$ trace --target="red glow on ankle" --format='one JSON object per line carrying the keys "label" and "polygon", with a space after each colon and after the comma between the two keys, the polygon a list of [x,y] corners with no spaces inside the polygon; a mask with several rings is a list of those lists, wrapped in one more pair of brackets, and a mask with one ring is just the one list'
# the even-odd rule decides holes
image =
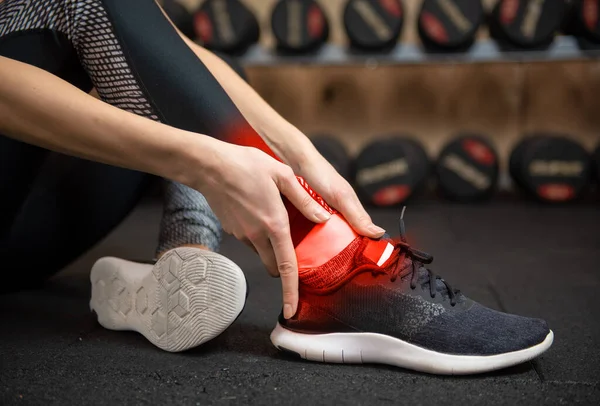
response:
{"label": "red glow on ankle", "polygon": [[340,214],[334,214],[327,222],[316,225],[306,235],[296,247],[296,251],[299,269],[305,269],[314,268],[322,265],[330,260],[346,248],[358,235]]}

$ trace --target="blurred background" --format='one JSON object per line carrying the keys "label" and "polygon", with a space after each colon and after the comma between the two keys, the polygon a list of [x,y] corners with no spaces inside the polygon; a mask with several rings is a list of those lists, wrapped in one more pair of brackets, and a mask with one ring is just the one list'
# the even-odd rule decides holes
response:
{"label": "blurred background", "polygon": [[[172,20],[186,33],[207,48],[231,54],[245,67],[251,85],[280,113],[310,137],[326,135],[341,142],[346,158],[330,151],[339,147],[318,145],[337,167],[345,167],[350,158],[349,178],[354,178],[363,166],[372,167],[390,160],[370,151],[371,162],[351,162],[373,141],[398,135],[416,140],[425,151],[433,172],[445,146],[465,134],[482,137],[499,161],[498,189],[507,190],[520,180],[510,181],[508,161],[511,153],[523,139],[534,136],[565,136],[591,154],[600,140],[600,116],[597,111],[600,100],[600,33],[597,1],[441,0],[357,0],[298,1],[298,10],[275,0],[170,0],[162,2],[166,10],[177,9],[168,3],[178,2],[185,10],[170,12]],[[585,157],[565,152],[573,145],[547,140],[545,147],[528,147],[532,154],[549,162],[561,158],[564,162]],[[580,198],[595,176],[591,159],[580,175],[585,177],[586,189],[574,192]],[[316,7],[322,15],[323,30],[314,30],[311,9]],[[296,29],[304,35],[294,46],[288,40]],[[238,3],[250,13],[249,17],[238,9]],[[218,12],[220,2],[226,15]],[[556,185],[560,179],[553,178],[549,182]],[[226,29],[232,30],[228,39]]]}

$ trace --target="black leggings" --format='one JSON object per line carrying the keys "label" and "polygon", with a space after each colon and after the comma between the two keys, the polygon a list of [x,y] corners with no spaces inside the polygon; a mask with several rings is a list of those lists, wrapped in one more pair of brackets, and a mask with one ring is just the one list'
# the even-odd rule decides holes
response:
{"label": "black leggings", "polygon": [[[0,5],[0,55],[33,65],[58,76],[86,92],[95,87],[103,101],[127,111],[186,130],[210,135],[226,141],[268,149],[258,136],[248,125],[225,92],[203,64],[178,35],[153,0],[4,0]],[[59,270],[102,238],[123,219],[138,201],[149,178],[141,173],[50,153],[43,149],[0,136],[0,249],[1,267],[10,265],[17,284],[32,278],[31,274],[51,274]]]}

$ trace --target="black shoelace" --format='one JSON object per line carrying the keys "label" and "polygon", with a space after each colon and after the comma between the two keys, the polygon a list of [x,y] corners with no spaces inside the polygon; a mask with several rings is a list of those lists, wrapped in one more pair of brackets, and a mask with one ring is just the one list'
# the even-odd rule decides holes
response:
{"label": "black shoelace", "polygon": [[[425,267],[426,264],[430,264],[433,260],[433,256],[410,246],[407,241],[403,217],[405,209],[403,209],[399,222],[400,236],[400,241],[396,242],[392,256],[397,255],[397,259],[394,265],[391,274],[391,282],[395,281],[398,276],[403,277],[411,273],[410,287],[414,290],[419,282],[420,275],[424,275],[426,279],[422,282],[422,286],[428,282],[431,298],[435,298],[438,291],[438,279],[445,286],[452,307],[456,305],[457,297],[460,291],[452,288],[444,279],[437,275],[431,270]],[[409,264],[407,267],[404,260],[409,258]],[[422,270],[426,271],[424,273],[420,272]],[[407,270],[409,272],[402,272]]]}

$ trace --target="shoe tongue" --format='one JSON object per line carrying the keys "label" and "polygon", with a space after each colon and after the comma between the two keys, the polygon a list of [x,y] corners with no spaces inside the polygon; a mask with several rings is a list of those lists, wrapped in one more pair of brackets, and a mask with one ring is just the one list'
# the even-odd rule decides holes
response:
{"label": "shoe tongue", "polygon": [[392,258],[392,254],[394,250],[394,244],[390,240],[381,238],[383,239],[376,240],[365,238],[367,242],[365,247],[362,253],[364,259],[379,267],[383,268],[387,266]]}

